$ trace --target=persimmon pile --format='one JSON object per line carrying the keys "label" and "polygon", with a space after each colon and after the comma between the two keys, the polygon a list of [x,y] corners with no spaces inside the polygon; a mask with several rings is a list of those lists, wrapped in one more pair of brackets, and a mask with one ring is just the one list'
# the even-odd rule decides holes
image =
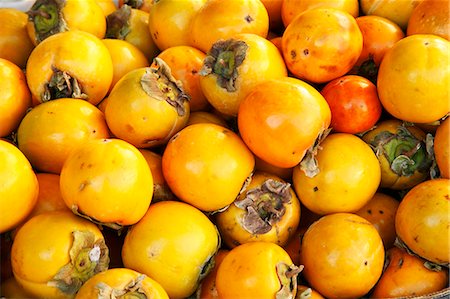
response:
{"label": "persimmon pile", "polygon": [[373,1],[369,0],[31,0],[27,10],[0,6],[0,182],[1,298],[67,298],[71,299],[156,298],[277,299],[449,297],[450,233],[450,67],[450,0]]}

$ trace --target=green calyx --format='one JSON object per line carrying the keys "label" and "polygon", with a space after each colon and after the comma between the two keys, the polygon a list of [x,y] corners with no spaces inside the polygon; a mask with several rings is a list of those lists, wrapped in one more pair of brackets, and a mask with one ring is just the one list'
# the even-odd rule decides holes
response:
{"label": "green calyx", "polygon": [[412,176],[416,171],[423,172],[427,172],[432,164],[432,158],[427,151],[425,142],[416,138],[408,129],[406,125],[402,124],[397,128],[397,132],[395,134],[387,131],[383,131],[376,136],[371,144],[375,149],[377,155],[383,154],[389,163],[392,171],[400,176]]}
{"label": "green calyx", "polygon": [[284,204],[289,203],[291,199],[290,186],[291,184],[271,179],[267,179],[261,186],[247,191],[245,198],[243,200],[235,201],[234,203],[237,207],[246,211],[246,213],[243,218],[243,228],[251,234],[263,234],[269,232],[274,224],[276,224],[281,219],[285,212],[285,208]]}
{"label": "green calyx", "polygon": [[120,289],[116,288],[113,288],[105,283],[101,282],[95,285],[99,292],[98,299],[148,299],[143,288],[142,282],[146,276],[142,274],[137,277],[137,278],[132,280],[124,287]]}
{"label": "green calyx", "polygon": [[238,77],[238,67],[243,63],[249,46],[243,41],[230,39],[228,40],[220,40],[213,44],[204,61],[202,68],[199,73],[202,76],[206,76],[210,74],[216,75],[218,85],[230,92],[236,91],[235,81]]}
{"label": "green calyx", "polygon": [[72,233],[73,237],[73,243],[69,252],[70,258],[70,262],[61,268],[51,281],[46,284],[49,286],[57,287],[61,292],[68,294],[75,294],[83,284],[86,281],[97,273],[107,270],[109,265],[109,250],[105,243],[104,239],[95,240],[95,235],[89,231],[75,231]]}
{"label": "green calyx", "polygon": [[37,0],[30,9],[27,13],[30,21],[34,24],[36,39],[38,43],[42,41],[46,38],[57,33],[62,32],[68,30],[67,25],[64,19],[62,14],[62,10],[65,5],[65,0]]}

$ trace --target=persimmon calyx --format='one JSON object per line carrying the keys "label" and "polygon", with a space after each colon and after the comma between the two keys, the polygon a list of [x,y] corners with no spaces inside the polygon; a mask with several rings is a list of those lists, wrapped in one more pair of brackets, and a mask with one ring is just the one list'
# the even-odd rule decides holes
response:
{"label": "persimmon calyx", "polygon": [[67,294],[75,294],[83,284],[86,281],[97,273],[107,270],[109,266],[109,250],[105,243],[104,239],[95,240],[95,236],[92,232],[86,231],[72,231],[73,241],[72,247],[69,252],[70,262],[61,268],[58,272],[46,285],[55,287]]}
{"label": "persimmon calyx", "polygon": [[130,28],[129,21],[131,16],[132,8],[128,5],[125,4],[115,11],[110,14],[106,17],[107,27],[105,35],[105,38],[110,38],[124,40],[131,30]]}
{"label": "persimmon calyx", "polygon": [[388,131],[383,131],[376,135],[372,142],[370,144],[374,150],[377,156],[383,155],[389,163],[392,171],[399,176],[411,176],[417,171],[422,173],[429,171],[433,159],[432,158],[427,151],[425,142],[414,136],[407,128],[406,124],[402,123],[402,125],[398,126],[396,134]]}
{"label": "persimmon calyx", "polygon": [[33,24],[35,31],[35,37],[37,42],[39,43],[48,37],[57,33],[67,31],[68,27],[66,22],[63,16],[62,11],[66,3],[66,0],[37,0],[30,9],[27,13],[29,19]]}
{"label": "persimmon calyx", "polygon": [[205,59],[202,67],[199,73],[202,76],[206,76],[213,73],[216,77],[217,83],[220,87],[224,88],[229,92],[237,91],[235,82],[239,75],[237,69],[244,62],[248,49],[248,45],[243,41],[232,39],[220,40],[213,44]]}
{"label": "persimmon calyx", "polygon": [[296,298],[297,288],[297,279],[298,275],[303,269],[303,265],[297,266],[293,264],[289,265],[283,262],[281,262],[276,265],[276,270],[281,286],[280,290],[276,294],[275,299],[292,299]]}
{"label": "persimmon calyx", "polygon": [[42,102],[46,102],[52,100],[62,98],[67,98],[88,99],[88,95],[82,92],[82,87],[76,78],[72,77],[68,72],[59,70],[53,67],[53,73],[48,83],[44,87],[44,91],[41,97]]}
{"label": "persimmon calyx", "polygon": [[155,58],[154,63],[151,67],[147,68],[140,81],[142,89],[144,90],[147,95],[157,100],[165,101],[176,109],[178,116],[183,116],[187,113],[185,105],[185,102],[189,100],[189,96],[184,91],[181,81],[175,79],[171,73],[170,67],[160,58]]}
{"label": "persimmon calyx", "polygon": [[289,203],[291,199],[290,184],[272,179],[267,179],[258,187],[248,190],[245,195],[245,198],[234,202],[235,206],[246,211],[246,213],[243,218],[243,228],[251,234],[263,234],[269,232],[272,228],[273,225],[280,221],[285,212],[285,204]]}
{"label": "persimmon calyx", "polygon": [[103,282],[99,282],[96,286],[98,290],[98,299],[148,299],[143,288],[142,282],[146,277],[146,275],[142,274],[135,279],[132,279],[129,283],[122,288],[114,288]]}
{"label": "persimmon calyx", "polygon": [[311,178],[317,175],[320,171],[318,163],[316,156],[317,156],[318,151],[322,149],[321,144],[323,140],[327,137],[332,130],[332,128],[328,128],[321,131],[315,141],[313,145],[309,148],[307,150],[304,157],[300,163],[298,167],[304,172],[307,177]]}
{"label": "persimmon calyx", "polygon": [[130,6],[132,8],[138,9],[143,5],[144,1],[142,0],[124,0],[123,3]]}
{"label": "persimmon calyx", "polygon": [[99,221],[96,219],[85,214],[81,211],[79,209],[77,205],[72,205],[71,209],[74,214],[90,221],[91,222],[101,226],[105,226],[118,231],[119,236],[125,228],[124,226],[118,223],[112,222],[103,222]]}
{"label": "persimmon calyx", "polygon": [[413,256],[415,256],[423,260],[424,260],[424,267],[425,267],[429,270],[438,272],[442,270],[442,267],[448,268],[450,267],[450,263],[448,262],[441,262],[443,263],[433,262],[429,261],[417,254],[406,245],[404,241],[398,237],[395,239],[394,246],[403,249],[409,254]]}

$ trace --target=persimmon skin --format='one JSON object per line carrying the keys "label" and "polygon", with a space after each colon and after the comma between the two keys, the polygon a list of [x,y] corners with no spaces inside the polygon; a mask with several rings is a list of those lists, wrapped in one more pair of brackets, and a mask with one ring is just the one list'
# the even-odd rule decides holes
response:
{"label": "persimmon skin", "polygon": [[287,27],[282,36],[282,49],[285,62],[290,72],[296,77],[300,79],[315,83],[324,83],[344,75],[349,72],[357,61],[361,53],[363,44],[363,39],[362,34],[353,16],[346,12],[337,9],[327,8],[317,8],[306,11],[295,18]]}
{"label": "persimmon skin", "polygon": [[19,125],[27,110],[31,105],[31,94],[27,84],[25,75],[19,67],[15,64],[6,59],[0,58],[0,89],[2,92],[0,96],[0,110],[5,111],[0,116],[0,137],[5,137],[11,134]]}
{"label": "persimmon skin", "polygon": [[450,179],[450,118],[446,118],[443,122],[442,121],[436,130],[434,141],[434,150],[436,162],[440,172],[440,177]]}
{"label": "persimmon skin", "polygon": [[256,86],[242,102],[239,107],[238,116],[238,127],[243,140],[254,154],[268,163],[278,167],[289,168],[298,164],[304,156],[307,149],[311,146],[322,131],[328,128],[331,120],[331,112],[327,103],[321,94],[310,85],[296,78],[287,77],[280,79],[269,80]]}

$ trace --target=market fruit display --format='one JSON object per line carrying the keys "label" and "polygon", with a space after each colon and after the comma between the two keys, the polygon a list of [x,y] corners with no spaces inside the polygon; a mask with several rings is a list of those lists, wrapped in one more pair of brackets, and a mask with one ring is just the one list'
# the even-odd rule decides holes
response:
{"label": "market fruit display", "polygon": [[126,299],[225,299],[315,299],[328,298],[357,299],[375,298],[442,299],[450,297],[450,179],[449,145],[450,113],[450,0],[417,0],[387,1],[363,0],[0,0],[0,297],[7,299]]}

